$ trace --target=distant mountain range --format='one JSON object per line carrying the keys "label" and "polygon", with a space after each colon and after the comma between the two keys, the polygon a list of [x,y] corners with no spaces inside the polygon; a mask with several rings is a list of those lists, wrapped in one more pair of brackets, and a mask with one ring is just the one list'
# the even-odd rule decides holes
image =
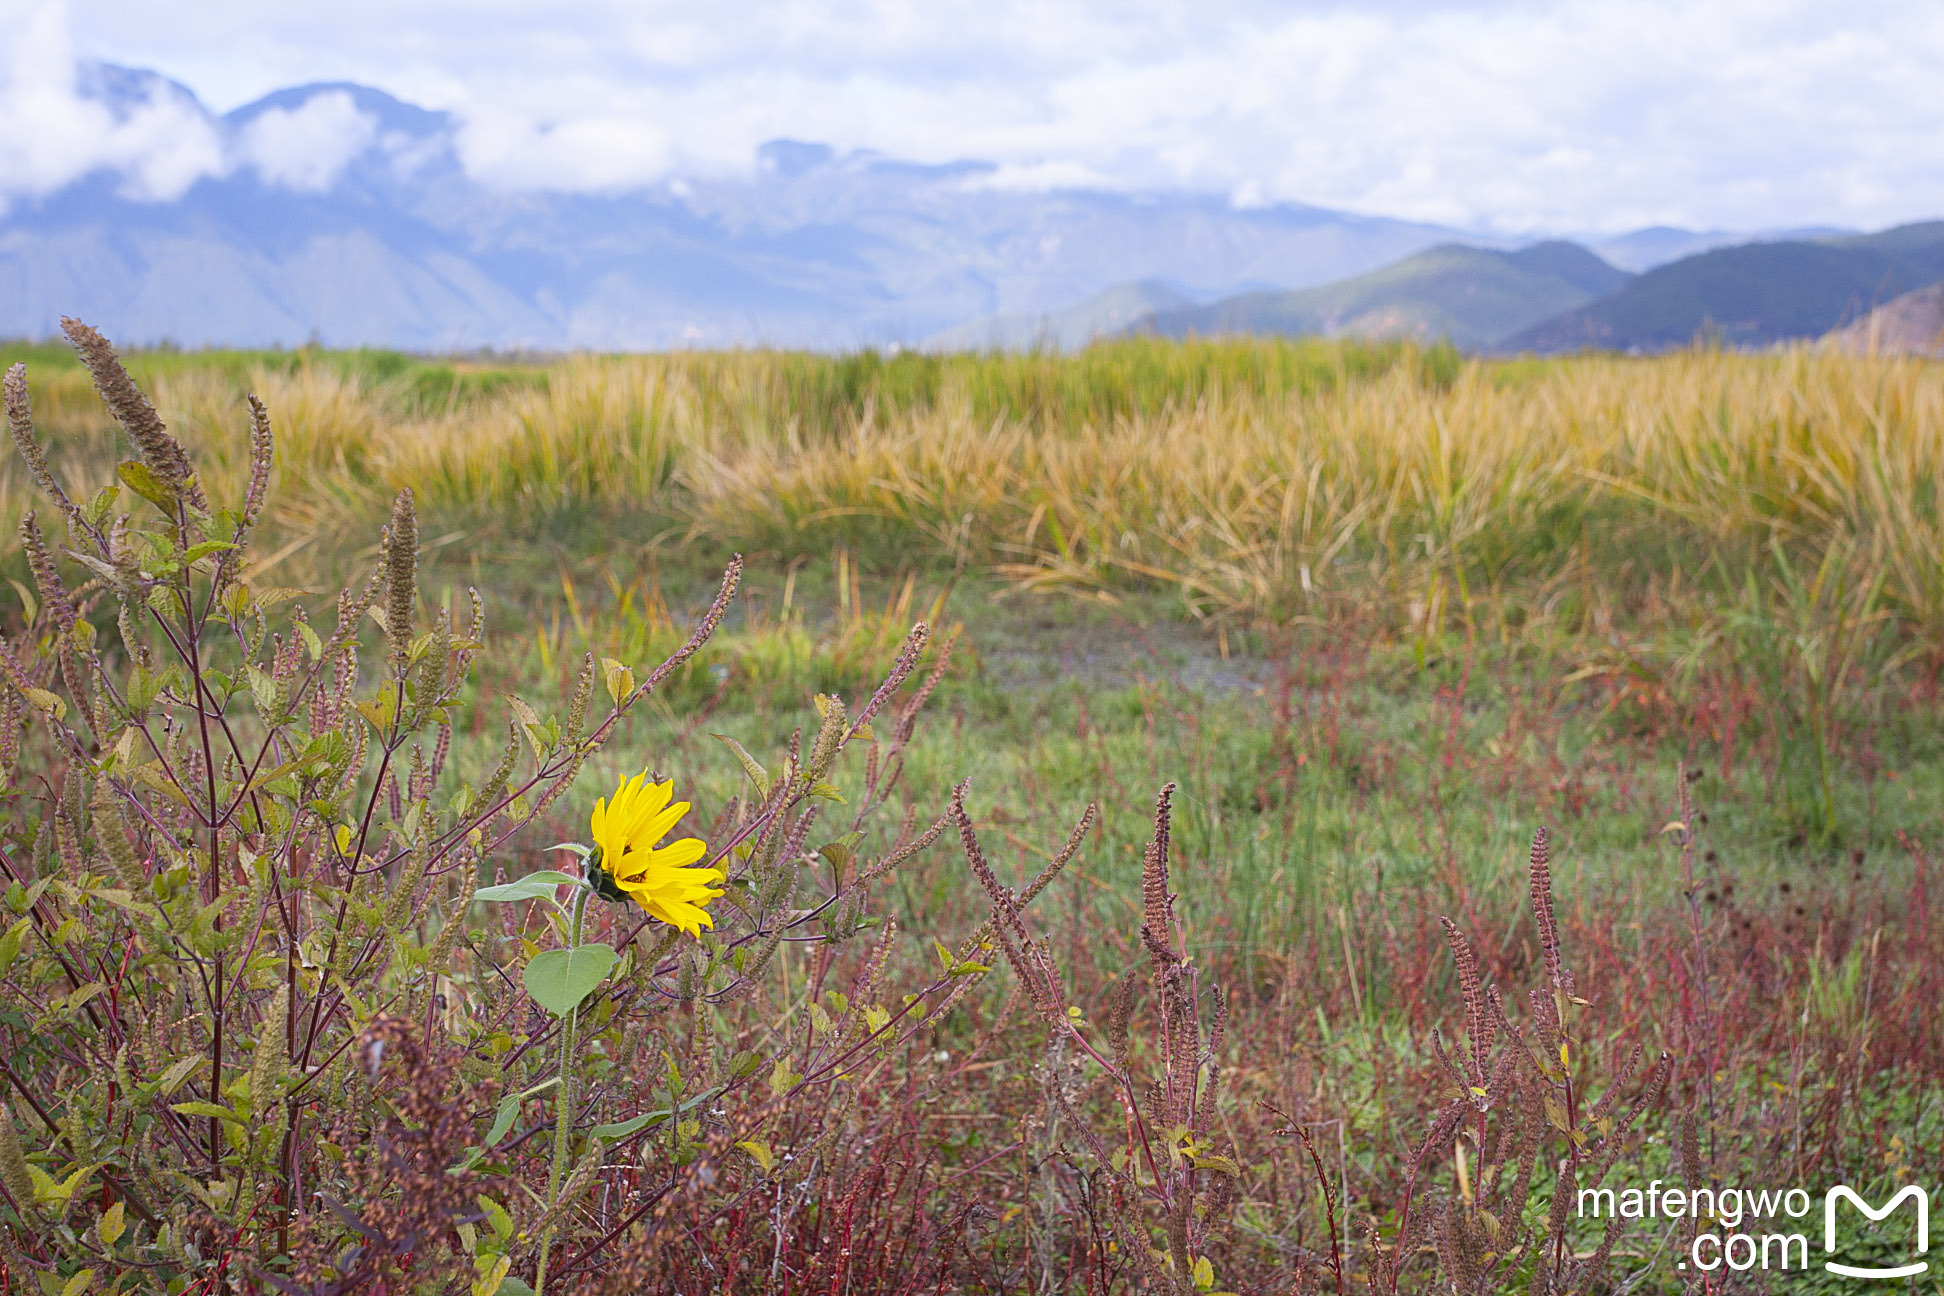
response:
{"label": "distant mountain range", "polygon": [[1008,170],[977,160],[930,166],[788,140],[764,145],[747,176],[682,178],[606,194],[497,190],[470,178],[458,151],[459,122],[354,83],[287,89],[217,117],[186,88],[148,71],[95,63],[82,68],[80,91],[122,122],[162,105],[208,135],[222,162],[164,201],[119,173],[100,172],[0,211],[0,336],[49,337],[63,314],[78,314],[127,344],[388,346],[419,350],[612,348],[768,344],[836,348],[899,343],[979,347],[1074,346],[1139,325],[1288,328],[1445,336],[1480,347],[1566,311],[1604,302],[1618,276],[1737,236],[1657,228],[1594,242],[1611,264],[1554,243],[1534,247],[1442,227],[1296,205],[1242,206],[1216,194],[1023,188]]}
{"label": "distant mountain range", "polygon": [[1590,348],[1659,352],[1707,337],[1732,346],[1764,345],[1784,340],[1817,337],[1869,313],[1874,307],[1908,291],[1944,279],[1944,221],[1905,226],[1875,234],[1761,243],[1713,250],[1654,268],[1597,300],[1500,339],[1494,349],[1548,353]]}
{"label": "distant mountain range", "polygon": [[1174,337],[1247,333],[1404,337],[1424,341],[1448,340],[1462,347],[1475,349],[1613,292],[1633,277],[1575,243],[1552,241],[1509,252],[1447,243],[1415,254],[1381,270],[1325,286],[1295,291],[1237,295],[1206,305],[1158,309],[1134,328]]}
{"label": "distant mountain range", "polygon": [[[1378,270],[1298,291],[1252,291],[1202,303],[1185,303],[1163,285],[1139,284],[1097,295],[1080,306],[1046,315],[1038,336],[1024,317],[960,327],[937,339],[942,345],[1071,345],[1119,333],[1169,336],[1306,335],[1445,340],[1472,351],[1556,353],[1587,349],[1657,352],[1703,340],[1740,347],[1819,337],[1862,319],[1895,297],[1902,303],[1867,325],[1893,344],[1929,327],[1935,294],[1898,297],[1944,280],[1944,222],[1926,222],[1872,234],[1783,239],[1711,248],[1632,275],[1578,244],[1555,240],[1512,251],[1452,243],[1414,253]],[[1860,322],[1842,344],[1861,346]],[[1668,245],[1668,231],[1642,232]],[[1124,323],[1145,302],[1146,314]]]}
{"label": "distant mountain range", "polygon": [[[612,195],[493,190],[469,178],[456,151],[458,122],[366,87],[341,83],[284,90],[218,118],[205,112],[187,89],[150,72],[92,64],[82,89],[122,119],[160,101],[201,114],[233,161],[168,202],[130,196],[126,177],[98,173],[38,199],[16,200],[0,219],[0,335],[46,337],[64,314],[79,314],[126,343],[379,345],[410,348],[635,348],[766,343],[831,347],[912,343],[980,316],[1047,313],[1128,282],[1162,281],[1190,301],[1266,285],[1303,286],[1362,272],[1455,236],[1451,229],[1288,204],[1246,208],[1208,194],[1021,190],[989,162],[924,165],[786,140],[765,145],[747,178],[690,178]],[[338,154],[288,145],[325,134]]]}

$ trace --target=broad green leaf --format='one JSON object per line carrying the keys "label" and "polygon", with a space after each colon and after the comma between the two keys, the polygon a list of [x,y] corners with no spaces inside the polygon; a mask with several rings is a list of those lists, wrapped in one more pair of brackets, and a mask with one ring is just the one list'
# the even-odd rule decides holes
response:
{"label": "broad green leaf", "polygon": [[1232,1178],[1239,1178],[1241,1173],[1239,1165],[1230,1158],[1217,1155],[1198,1155],[1190,1158],[1193,1169],[1211,1171]]}
{"label": "broad green leaf", "polygon": [[598,987],[613,967],[619,956],[607,944],[583,944],[571,950],[549,950],[534,956],[528,963],[523,974],[524,987],[536,1002],[557,1016],[565,1016]]}
{"label": "broad green leaf", "polygon": [[614,702],[617,706],[634,691],[635,679],[633,671],[622,662],[611,658],[602,658],[602,664],[605,684]]}
{"label": "broad green leaf", "polygon": [[756,1140],[744,1140],[735,1145],[744,1150],[759,1163],[766,1174],[773,1171],[775,1163],[775,1155],[766,1143]]}
{"label": "broad green leaf", "polygon": [[249,781],[244,790],[253,791],[279,779],[303,770],[313,763],[314,758],[308,755],[300,755],[273,768],[258,774]]}
{"label": "broad green leaf", "polygon": [[0,936],[0,972],[7,970],[19,955],[25,931],[31,920],[23,918]]}
{"label": "broad green leaf", "polygon": [[579,879],[555,870],[540,870],[507,883],[479,889],[474,894],[474,901],[506,902],[543,897],[552,898],[554,890],[560,885],[577,883]]}
{"label": "broad green leaf", "polygon": [[521,1106],[523,1094],[512,1094],[502,1099],[497,1107],[494,1121],[487,1135],[483,1147],[492,1148],[510,1129],[517,1117]]}
{"label": "broad green leaf", "polygon": [[66,702],[51,691],[31,686],[20,691],[30,704],[44,713],[53,716],[56,721],[64,720],[66,713]]}
{"label": "broad green leaf", "polygon": [[779,1057],[772,1070],[769,1079],[769,1086],[773,1095],[780,1098],[789,1092],[802,1078],[801,1074],[793,1071],[787,1058]]}
{"label": "broad green leaf", "polygon": [[155,1082],[155,1091],[159,1096],[166,1097],[173,1094],[190,1075],[200,1067],[202,1058],[192,1056],[184,1058],[176,1063]]}
{"label": "broad green leaf", "polygon": [[491,1197],[481,1195],[476,1199],[487,1217],[490,1226],[496,1238],[505,1239],[513,1233],[513,1223],[510,1215],[506,1208]]}
{"label": "broad green leaf", "polygon": [[205,1101],[190,1101],[171,1105],[171,1110],[181,1115],[215,1118],[233,1122],[242,1120],[235,1111],[227,1107]]}
{"label": "broad green leaf", "polygon": [[611,1142],[623,1139],[643,1129],[667,1120],[671,1113],[666,1108],[656,1111],[644,1113],[625,1121],[598,1126],[589,1131],[590,1138]]}
{"label": "broad green leaf", "polygon": [[125,1230],[124,1213],[125,1207],[122,1201],[116,1200],[101,1216],[97,1222],[96,1229],[97,1235],[105,1246],[112,1249]]}
{"label": "broad green leaf", "polygon": [[271,674],[252,664],[248,664],[245,669],[252,696],[260,716],[268,719],[274,716],[277,687],[275,679]]}
{"label": "broad green leaf", "polygon": [[177,502],[176,496],[150,469],[146,464],[138,460],[121,461],[117,466],[117,476],[134,492],[154,504],[166,514],[174,514]]}
{"label": "broad green leaf", "polygon": [[207,540],[193,545],[183,553],[183,562],[191,563],[217,553],[237,548],[236,544],[227,541]]}
{"label": "broad green leaf", "polygon": [[503,1290],[503,1282],[511,1264],[511,1256],[500,1255],[496,1257],[480,1257],[480,1261],[488,1267],[471,1286],[472,1296],[494,1296]]}

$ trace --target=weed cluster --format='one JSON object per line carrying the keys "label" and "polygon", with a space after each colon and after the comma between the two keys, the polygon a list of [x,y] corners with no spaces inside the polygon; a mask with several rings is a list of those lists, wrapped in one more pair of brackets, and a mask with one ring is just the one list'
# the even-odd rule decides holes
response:
{"label": "weed cluster", "polygon": [[[424,482],[399,482],[366,565],[314,623],[311,592],[268,583],[284,444],[323,447],[325,432],[279,433],[253,400],[248,435],[204,465],[214,434],[179,439],[99,334],[70,321],[68,336],[131,454],[84,492],[41,436],[20,367],[6,376],[6,410],[24,476],[45,502],[21,517],[24,622],[0,646],[0,1279],[8,1290],[162,1292],[927,1291],[1596,1291],[1612,1281],[1680,1285],[1658,1258],[1669,1240],[1578,1220],[1570,1202],[1621,1173],[1722,1183],[1752,1164],[1852,1177],[1904,1173],[1932,1145],[1944,1059],[1929,1014],[1944,986],[1921,849],[1903,872],[1803,880],[1781,903],[1736,894],[1682,776],[1667,831],[1673,920],[1642,925],[1601,903],[1556,911],[1550,838],[1539,833],[1523,865],[1530,917],[1508,922],[1458,867],[1428,883],[1310,898],[1280,946],[1230,939],[1235,908],[1191,902],[1184,830],[1173,783],[1145,822],[1130,923],[1085,919],[1076,887],[1064,943],[1050,889],[1127,835],[1111,797],[1045,850],[1021,844],[1022,800],[1062,801],[1059,789],[1012,789],[981,814],[962,780],[932,808],[919,718],[949,677],[954,637],[885,629],[913,607],[912,587],[866,616],[849,549],[832,549],[843,611],[823,690],[771,755],[696,734],[729,685],[718,638],[743,574],[739,558],[686,631],[650,585],[616,582],[598,611],[562,570],[571,634],[543,623],[502,639],[538,660],[492,666],[482,596],[427,598]],[[1924,613],[1875,541],[1854,531],[1844,552],[1883,560],[1860,584],[1849,556],[1785,572],[1720,631],[1753,636],[1775,589],[1809,631],[1761,661],[1821,753],[1858,705],[1858,673],[1892,667]],[[576,826],[645,713],[679,726],[667,749],[619,768],[687,795],[707,745],[736,780],[695,823],[720,884],[697,931],[627,901],[621,860],[582,846],[564,871],[544,867],[540,844]],[[1328,683],[1280,690],[1248,814],[1296,813],[1298,709],[1318,708],[1304,745],[1350,760]],[[1475,371],[1428,374],[1399,351],[1371,373],[1314,381],[1305,393],[1348,418],[1374,382],[1402,401],[1494,400]],[[1133,385],[1112,429],[1060,437],[1022,415],[979,452],[1050,454],[1055,441],[1140,452],[1150,418],[1201,419]],[[828,406],[897,378],[911,418],[950,418],[950,386],[977,368],[850,374]],[[1438,771],[1514,782],[1511,762],[1452,770],[1469,669],[1437,703],[1449,713]],[[1447,476],[1448,535],[1484,535],[1512,486],[1473,508]],[[689,446],[628,486],[661,492],[703,480]],[[1028,505],[1074,556],[1136,549],[1088,542],[1045,499]],[[756,507],[758,446],[711,479]],[[351,431],[335,439],[340,483],[377,481]],[[587,450],[632,446],[605,406],[587,418]],[[800,682],[806,661],[779,620],[774,678]],[[1043,863],[1010,885],[993,845],[1003,838]],[[550,377],[477,398],[552,401],[565,389]],[[1358,798],[1388,779],[1375,749],[1348,785]],[[1435,785],[1415,832],[1452,836]],[[846,702],[839,685],[888,655],[889,667]],[[921,900],[939,856],[965,880]],[[1393,501],[1432,480],[1398,459]],[[959,554],[999,543],[958,516]],[[866,420],[844,432],[846,454],[876,437]],[[1433,568],[1463,592],[1470,560]],[[1808,523],[1770,537],[1795,556]],[[509,710],[501,746],[486,701]],[[1809,762],[1825,792],[1841,770]]]}

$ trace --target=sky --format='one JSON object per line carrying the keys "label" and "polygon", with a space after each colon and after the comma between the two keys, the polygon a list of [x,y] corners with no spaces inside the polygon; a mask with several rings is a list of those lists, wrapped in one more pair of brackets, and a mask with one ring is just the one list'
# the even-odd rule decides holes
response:
{"label": "sky", "polygon": [[0,0],[0,188],[42,192],[91,167],[122,170],[128,191],[166,200],[198,175],[246,164],[283,167],[295,187],[325,179],[365,122],[341,109],[283,121],[256,141],[216,140],[177,103],[115,122],[76,95],[75,61],[104,60],[164,72],[220,112],[292,84],[349,79],[458,116],[467,170],[495,187],[605,190],[750,169],[757,144],[782,136],[931,162],[975,157],[1000,164],[1000,184],[1206,190],[1245,205],[1285,200],[1503,233],[1602,233],[1662,223],[1700,229],[1875,228],[1944,212],[1944,5],[1893,0],[1606,0],[1602,3],[1254,3],[1249,0],[887,0],[841,5],[782,0],[470,0],[176,0]]}

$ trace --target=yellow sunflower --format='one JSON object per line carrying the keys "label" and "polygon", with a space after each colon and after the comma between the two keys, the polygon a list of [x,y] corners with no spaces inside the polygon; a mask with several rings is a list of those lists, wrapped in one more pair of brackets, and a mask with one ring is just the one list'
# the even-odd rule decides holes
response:
{"label": "yellow sunflower", "polygon": [[614,885],[655,918],[695,935],[714,922],[704,906],[723,892],[709,885],[725,878],[721,869],[692,867],[707,851],[703,840],[687,837],[662,846],[656,845],[691,808],[687,801],[671,803],[673,780],[650,785],[645,772],[621,783],[611,799],[598,800],[590,818],[590,830],[599,855],[589,863],[608,875]]}

